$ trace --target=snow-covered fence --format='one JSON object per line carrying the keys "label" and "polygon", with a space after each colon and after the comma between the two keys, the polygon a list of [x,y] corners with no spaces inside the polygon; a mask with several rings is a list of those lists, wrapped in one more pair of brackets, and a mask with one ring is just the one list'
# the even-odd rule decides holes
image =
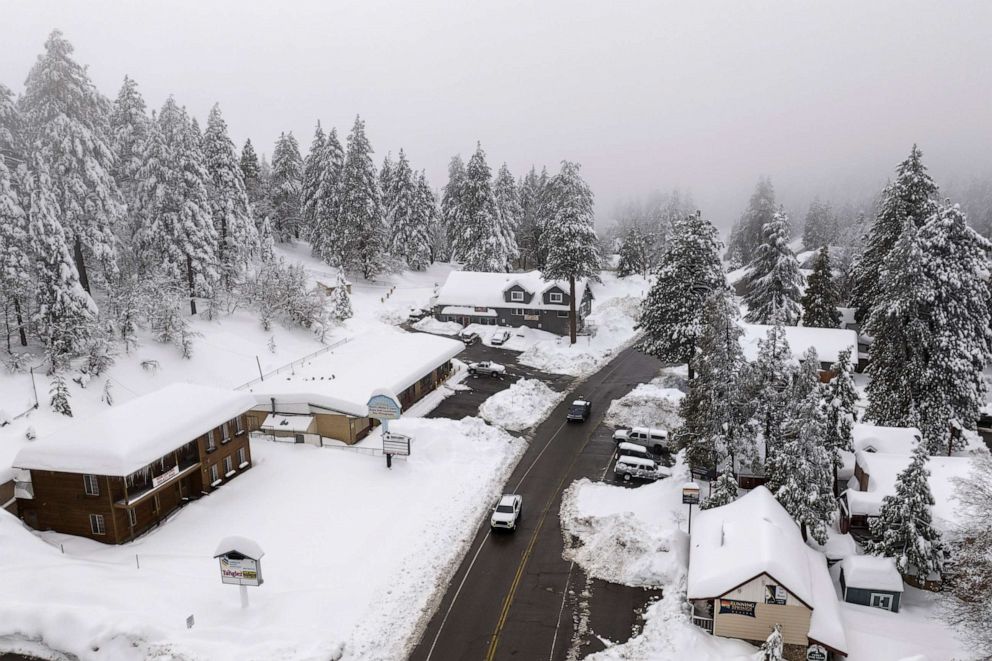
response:
{"label": "snow-covered fence", "polygon": [[321,348],[314,352],[263,374],[261,376],[236,387],[235,390],[243,390],[262,382],[267,378],[286,371],[292,371],[296,367],[316,357],[334,350],[352,339],[348,337]]}
{"label": "snow-covered fence", "polygon": [[39,401],[37,395],[37,388],[34,379],[33,367],[30,371],[31,377],[31,399],[33,403],[28,405],[28,408],[16,414],[4,410],[0,407],[0,426],[3,426],[28,415],[39,407]]}

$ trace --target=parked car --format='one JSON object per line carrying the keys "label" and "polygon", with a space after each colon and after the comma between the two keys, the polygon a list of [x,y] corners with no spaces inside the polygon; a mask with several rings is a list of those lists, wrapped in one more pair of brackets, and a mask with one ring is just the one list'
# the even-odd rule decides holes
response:
{"label": "parked car", "polygon": [[613,439],[615,443],[628,442],[639,444],[649,449],[656,454],[660,454],[668,449],[668,431],[660,429],[641,427],[635,427],[627,430],[622,429],[614,432]]}
{"label": "parked car", "polygon": [[503,376],[506,372],[506,367],[498,363],[490,361],[484,361],[469,364],[468,369],[469,374],[494,377]]}
{"label": "parked car", "polygon": [[493,346],[499,346],[503,345],[510,339],[511,335],[510,331],[503,329],[505,330],[498,330],[493,333],[490,341]]}
{"label": "parked car", "polygon": [[515,494],[504,494],[493,510],[490,523],[492,529],[516,530],[515,529],[522,514],[522,496]]}
{"label": "parked car", "polygon": [[589,417],[591,413],[591,402],[583,399],[573,401],[568,410],[566,418],[568,422],[585,422]]}
{"label": "parked car", "polygon": [[644,446],[627,442],[622,442],[617,445],[617,451],[616,455],[618,460],[623,457],[635,457],[654,461],[654,458],[650,452]]}
{"label": "parked car", "polygon": [[467,346],[474,344],[480,340],[478,333],[471,331],[464,330],[459,333],[459,339]]}
{"label": "parked car", "polygon": [[660,465],[652,459],[630,456],[622,456],[617,459],[614,470],[614,474],[626,482],[636,479],[648,481],[653,481],[671,476],[671,472],[669,468]]}

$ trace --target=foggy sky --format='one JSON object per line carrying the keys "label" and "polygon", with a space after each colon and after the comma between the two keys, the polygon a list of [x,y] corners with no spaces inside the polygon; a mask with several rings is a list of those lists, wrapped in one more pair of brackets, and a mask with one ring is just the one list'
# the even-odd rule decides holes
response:
{"label": "foggy sky", "polygon": [[170,92],[204,123],[211,104],[219,102],[237,146],[250,136],[259,151],[269,153],[280,131],[293,130],[305,154],[317,118],[344,137],[358,113],[365,119],[377,162],[403,146],[415,168],[425,168],[434,187],[445,184],[447,160],[457,152],[467,158],[480,140],[495,171],[504,160],[518,177],[533,163],[555,170],[562,159],[577,160],[596,195],[598,220],[607,221],[620,200],[675,187],[691,192],[696,203],[718,226],[727,227],[740,215],[759,175],[770,175],[780,198],[792,212],[802,214],[811,195],[840,200],[874,193],[917,141],[937,183],[989,173],[992,150],[992,1],[761,2],[645,2],[561,0],[453,0],[266,2],[244,0],[145,2],[0,0],[0,80],[18,93],[51,28],[61,28],[102,93],[114,99],[125,73],[136,79],[150,108],[158,108]]}

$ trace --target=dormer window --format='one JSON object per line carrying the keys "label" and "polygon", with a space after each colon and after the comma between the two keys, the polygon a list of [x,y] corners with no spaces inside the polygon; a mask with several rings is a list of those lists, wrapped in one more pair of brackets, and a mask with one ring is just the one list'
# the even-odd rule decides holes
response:
{"label": "dormer window", "polygon": [[563,294],[559,292],[553,292],[549,294],[549,299],[550,303],[559,303],[559,304],[563,302]]}
{"label": "dormer window", "polygon": [[511,291],[511,301],[518,302],[522,302],[524,299],[524,293],[521,291]]}

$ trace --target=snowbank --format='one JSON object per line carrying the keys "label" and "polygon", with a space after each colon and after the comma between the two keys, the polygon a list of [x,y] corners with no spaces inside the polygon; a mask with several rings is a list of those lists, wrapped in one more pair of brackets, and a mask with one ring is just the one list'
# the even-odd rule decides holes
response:
{"label": "snowbank", "polygon": [[542,382],[535,379],[520,379],[508,388],[489,397],[480,407],[480,416],[490,423],[511,431],[521,431],[535,426],[545,419],[551,411],[564,397],[564,393],[556,392]]}
{"label": "snowbank", "polygon": [[457,335],[463,328],[461,324],[452,321],[446,322],[440,321],[433,317],[428,316],[412,324],[411,327],[416,330],[428,333],[446,335]]}
{"label": "snowbank", "polygon": [[[0,583],[7,598],[0,600],[0,650],[8,640],[43,640],[48,646],[84,660],[165,658],[180,659],[402,659],[448,581],[483,516],[523,450],[524,442],[475,417],[456,421],[444,419],[402,419],[390,427],[414,438],[411,456],[386,469],[384,459],[358,451],[252,440],[253,468],[220,490],[183,508],[164,525],[135,542],[115,547],[54,533],[34,534],[5,512],[0,512]],[[266,550],[262,563],[265,585],[250,589],[251,607],[240,610],[236,588],[221,584],[213,551],[220,539],[231,534],[247,534]],[[195,616],[195,627],[186,629],[186,616]]]}
{"label": "snowbank", "polygon": [[647,384],[640,384],[625,396],[612,402],[604,419],[605,423],[617,427],[630,427],[641,426],[671,430],[680,426],[682,421],[678,411],[680,402],[684,395],[681,390],[665,387],[659,383],[659,378]]}

